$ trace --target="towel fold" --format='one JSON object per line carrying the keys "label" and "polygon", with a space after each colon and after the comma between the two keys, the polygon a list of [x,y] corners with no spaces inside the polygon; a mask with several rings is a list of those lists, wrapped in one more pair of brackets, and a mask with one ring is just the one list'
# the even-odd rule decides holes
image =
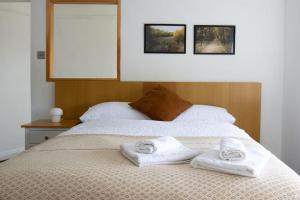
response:
{"label": "towel fold", "polygon": [[221,140],[220,147],[220,153],[219,155],[222,160],[233,161],[241,161],[245,159],[246,157],[246,150],[244,145],[243,144],[243,143],[236,139],[230,138],[224,138]]}
{"label": "towel fold", "polygon": [[254,177],[258,177],[265,166],[268,162],[271,156],[270,152],[261,147],[255,147],[247,150],[247,158],[242,161],[233,161],[235,162],[222,160],[219,157],[219,150],[213,150],[200,155],[194,158],[191,163],[191,167],[216,171],[226,173],[239,175],[243,176]]}
{"label": "towel fold", "polygon": [[135,148],[137,152],[145,154],[162,153],[175,150],[182,146],[182,144],[173,137],[169,136],[164,136],[166,137],[162,137],[154,139],[150,139],[142,141],[137,142],[135,146]]}
{"label": "towel fold", "polygon": [[198,152],[190,149],[182,145],[178,148],[174,150],[161,153],[147,154],[143,154],[136,152],[135,143],[130,143],[126,144],[122,144],[120,148],[122,154],[136,165],[140,167],[151,165],[173,164],[176,164],[189,163],[192,158],[193,158],[200,153]]}

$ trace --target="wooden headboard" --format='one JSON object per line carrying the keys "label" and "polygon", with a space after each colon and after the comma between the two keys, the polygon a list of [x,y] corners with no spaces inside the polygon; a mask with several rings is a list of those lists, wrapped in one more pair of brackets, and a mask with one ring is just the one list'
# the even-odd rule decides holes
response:
{"label": "wooden headboard", "polygon": [[139,82],[100,81],[57,81],[55,84],[55,106],[60,107],[64,110],[64,119],[75,119],[80,117],[89,107],[98,103],[110,101],[134,101],[141,97],[144,92],[160,84],[175,92],[183,98],[195,104],[200,104],[213,105],[223,107],[236,117],[236,125],[243,129],[256,140],[259,141],[260,137],[260,124],[261,102],[261,83],[187,83],[180,82],[172,83],[161,83]]}

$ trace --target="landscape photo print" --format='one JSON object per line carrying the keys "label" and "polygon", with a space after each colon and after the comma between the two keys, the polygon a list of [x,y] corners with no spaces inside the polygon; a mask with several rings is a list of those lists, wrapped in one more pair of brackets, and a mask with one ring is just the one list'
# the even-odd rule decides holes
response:
{"label": "landscape photo print", "polygon": [[235,54],[235,26],[229,26],[209,25],[195,25],[194,28],[194,54]]}
{"label": "landscape photo print", "polygon": [[182,54],[186,53],[186,25],[182,24],[145,24],[144,29],[144,52],[147,53],[173,53]]}

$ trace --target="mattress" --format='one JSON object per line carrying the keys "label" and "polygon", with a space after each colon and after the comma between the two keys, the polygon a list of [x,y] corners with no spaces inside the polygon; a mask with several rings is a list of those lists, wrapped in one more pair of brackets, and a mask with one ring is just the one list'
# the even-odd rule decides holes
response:
{"label": "mattress", "polygon": [[204,152],[210,149],[218,147],[221,138],[226,136],[239,138],[247,147],[259,145],[242,130],[233,125],[223,124],[182,124],[147,122],[138,122],[106,120],[99,122],[92,122],[79,125],[69,131],[42,144],[34,147],[14,158],[0,164],[0,200],[26,199],[53,200],[58,199],[62,200],[77,199],[128,200],[135,199],[142,200],[185,200],[214,199],[231,200],[238,199],[273,200],[280,199],[289,200],[300,199],[300,178],[295,172],[273,155],[271,159],[261,174],[259,178],[251,178],[192,168],[189,164],[147,166],[140,168],[134,165],[120,154],[120,144],[131,142],[166,134],[174,136],[185,145],[200,152]]}
{"label": "mattress", "polygon": [[[119,147],[121,143],[133,142],[151,137],[152,132],[148,130],[148,136],[144,136],[140,133],[109,133],[101,132],[99,126],[94,126],[96,130],[91,130],[92,125],[87,124],[79,126],[43,144],[34,147],[15,158],[0,164],[0,200],[21,199],[45,199],[49,200],[60,199],[64,200],[73,199],[92,199],[115,200],[129,199],[158,200],[185,200],[216,199],[229,200],[240,199],[271,200],[282,199],[287,200],[300,199],[300,179],[297,174],[277,158],[273,156],[263,171],[259,178],[250,178],[199,169],[193,169],[189,164],[148,166],[140,168],[134,165],[121,155]],[[213,126],[205,131],[200,131],[199,136],[192,135],[186,136],[178,135],[177,139],[190,148],[201,151],[205,151],[217,147],[221,139],[226,132],[211,136],[208,130],[214,131]],[[246,146],[260,145],[245,135],[236,128],[230,127],[237,131],[235,137],[239,138]],[[80,126],[90,126],[86,130]],[[92,131],[89,135],[87,131]]]}

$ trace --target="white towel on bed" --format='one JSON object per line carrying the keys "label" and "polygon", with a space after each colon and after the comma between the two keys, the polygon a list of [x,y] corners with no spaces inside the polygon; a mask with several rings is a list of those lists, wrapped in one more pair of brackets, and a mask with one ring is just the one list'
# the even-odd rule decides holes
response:
{"label": "white towel on bed", "polygon": [[220,147],[220,153],[219,155],[222,160],[233,161],[241,161],[245,159],[246,157],[246,151],[245,147],[243,143],[236,139],[230,138],[224,138],[221,140]]}
{"label": "white towel on bed", "polygon": [[192,160],[191,165],[192,167],[216,171],[226,173],[239,175],[251,177],[258,177],[263,169],[270,159],[271,153],[263,148],[261,147],[256,147],[247,150],[247,158],[242,161],[226,161],[219,158],[219,150],[212,150],[198,156]]}
{"label": "white towel on bed", "polygon": [[164,136],[166,137],[161,137],[154,139],[150,139],[142,141],[140,141],[135,144],[136,151],[140,153],[149,154],[158,153],[162,153],[175,150],[182,146],[182,144],[177,140],[173,137],[169,136]]}
{"label": "white towel on bed", "polygon": [[193,157],[194,158],[196,155],[200,155],[198,151],[192,150],[182,145],[178,148],[174,150],[165,152],[164,153],[144,154],[136,152],[135,145],[135,143],[130,143],[126,144],[122,144],[120,148],[121,148],[121,152],[125,157],[131,161],[136,165],[140,167],[151,165],[170,164],[176,164],[189,163]]}

